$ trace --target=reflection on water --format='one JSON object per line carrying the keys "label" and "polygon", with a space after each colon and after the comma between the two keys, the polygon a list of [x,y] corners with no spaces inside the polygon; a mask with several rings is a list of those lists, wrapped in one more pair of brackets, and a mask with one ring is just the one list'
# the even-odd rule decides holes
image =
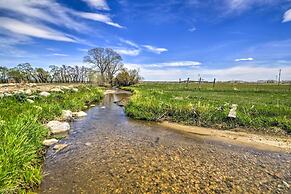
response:
{"label": "reflection on water", "polygon": [[285,193],[289,190],[281,181],[289,182],[291,175],[287,169],[291,169],[291,155],[258,151],[247,148],[210,141],[198,136],[174,132],[150,122],[137,121],[127,118],[122,108],[112,102],[118,102],[128,97],[130,93],[121,91],[118,94],[107,94],[101,104],[87,111],[88,116],[75,121],[71,124],[72,128],[68,137],[61,141],[67,143],[68,147],[56,154],[52,150],[48,151],[44,169],[45,176],[40,188],[40,193],[163,193],[195,193],[199,192],[206,193],[212,192],[223,193],[251,192],[256,193],[273,191],[274,192]]}

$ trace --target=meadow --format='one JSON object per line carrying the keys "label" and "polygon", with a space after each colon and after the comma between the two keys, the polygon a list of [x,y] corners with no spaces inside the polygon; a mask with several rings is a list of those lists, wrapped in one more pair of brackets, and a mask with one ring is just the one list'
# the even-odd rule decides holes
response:
{"label": "meadow", "polygon": [[[190,83],[187,85],[186,83],[146,82],[130,87],[126,87],[125,89],[133,91],[134,93],[125,109],[128,116],[137,119],[153,121],[157,121],[166,120],[191,125],[216,128],[221,129],[237,129],[262,133],[275,134],[291,134],[291,98],[290,85],[260,84],[234,83],[216,83],[214,87],[212,83]],[[237,118],[227,118],[232,104],[238,104]]]}
{"label": "meadow", "polygon": [[101,89],[91,86],[79,86],[77,93],[71,90],[67,90],[62,93],[52,92],[50,96],[46,97],[37,96],[37,93],[32,94],[35,95],[34,103],[29,103],[27,100],[27,95],[22,93],[0,99],[0,193],[24,193],[28,190],[39,184],[41,180],[41,170],[45,148],[42,144],[42,142],[48,135],[48,131],[44,124],[49,121],[55,119],[61,115],[62,110],[70,110],[75,111],[84,109],[89,105],[93,103],[97,103],[101,100],[103,93]]}

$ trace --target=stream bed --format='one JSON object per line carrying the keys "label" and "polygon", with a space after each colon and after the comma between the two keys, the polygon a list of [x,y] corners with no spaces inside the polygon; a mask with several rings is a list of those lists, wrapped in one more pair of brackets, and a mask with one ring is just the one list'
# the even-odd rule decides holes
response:
{"label": "stream bed", "polygon": [[101,104],[87,111],[87,116],[71,123],[71,130],[69,136],[60,141],[69,146],[57,153],[50,148],[47,153],[43,173],[44,177],[38,193],[58,193],[62,194],[71,193],[243,193],[247,192],[254,193],[289,193],[291,188],[291,154],[280,152],[262,151],[247,147],[207,139],[199,135],[182,133],[160,126],[153,122],[136,121],[126,117],[123,108],[113,103],[129,96],[127,92],[120,92],[113,94],[107,94]]}

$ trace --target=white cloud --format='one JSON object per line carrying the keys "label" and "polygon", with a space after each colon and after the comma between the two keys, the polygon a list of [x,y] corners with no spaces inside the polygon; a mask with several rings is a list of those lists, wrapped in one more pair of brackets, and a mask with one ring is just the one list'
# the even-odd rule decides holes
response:
{"label": "white cloud", "polygon": [[291,9],[290,9],[284,13],[283,20],[282,22],[290,22],[291,20]]}
{"label": "white cloud", "polygon": [[128,40],[127,40],[120,38],[120,41],[126,44],[136,48],[139,48],[139,45],[132,41]]}
{"label": "white cloud", "polygon": [[76,40],[72,38],[67,35],[60,32],[44,26],[37,24],[30,24],[13,19],[5,17],[0,17],[0,21],[1,25],[0,28],[7,30],[13,33],[24,35],[26,36],[40,38],[52,40],[70,42],[76,42]]}
{"label": "white cloud", "polygon": [[51,55],[56,56],[65,57],[69,56],[69,55],[61,53],[54,53]]}
{"label": "white cloud", "polygon": [[197,30],[196,27],[193,27],[187,30],[191,31],[189,32],[193,32]]}
{"label": "white cloud", "polygon": [[167,51],[169,50],[165,48],[160,48],[149,45],[143,45],[143,47],[152,52],[158,54],[160,54]]}
{"label": "white cloud", "polygon": [[75,12],[71,12],[75,15],[77,15],[83,18],[91,20],[100,22],[105,23],[112,26],[119,28],[125,28],[117,23],[114,23],[108,15],[96,13],[81,12],[73,11]]}
{"label": "white cloud", "polygon": [[149,64],[126,64],[126,67],[137,68],[139,68],[146,72],[151,72],[154,74],[157,72],[163,71],[166,75],[168,71],[174,71],[172,70],[181,71],[187,71],[191,72],[192,70],[196,68],[197,70],[201,64],[201,62],[195,61],[176,61],[172,62],[157,63]]}
{"label": "white cloud", "polygon": [[253,81],[262,80],[275,79],[279,69],[282,69],[283,75],[282,73],[282,78],[286,80],[290,80],[291,78],[291,66],[266,67],[256,66],[236,66],[234,67],[222,69],[205,69],[200,72],[205,75],[207,77],[215,77],[219,80],[242,80]]}
{"label": "white cloud", "polygon": [[133,49],[121,48],[117,48],[113,50],[115,50],[115,51],[122,55],[135,56],[139,55],[140,54],[140,50],[138,49]]}
{"label": "white cloud", "polygon": [[143,64],[125,64],[125,67],[130,68],[136,68],[140,69],[141,76],[143,76],[146,81],[175,81],[179,80],[179,78],[183,79],[187,79],[188,77],[192,80],[198,80],[198,74],[200,74],[203,79],[212,81],[214,77],[219,81],[237,80],[252,81],[262,80],[275,79],[279,69],[282,69],[282,80],[291,80],[291,66],[264,67],[256,66],[237,66],[229,68],[225,68],[215,69],[205,68],[201,66],[197,66],[197,68],[193,68],[190,72],[189,69],[175,68],[166,70],[162,68],[161,69],[151,68],[147,68],[147,66]]}
{"label": "white cloud", "polygon": [[110,9],[106,1],[107,0],[81,0],[87,3],[90,7],[95,8],[101,10],[110,10]]}
{"label": "white cloud", "polygon": [[238,58],[240,59],[235,59],[236,62],[245,61],[253,61],[255,59],[253,58]]}
{"label": "white cloud", "polygon": [[[283,1],[288,1],[289,0],[282,0],[282,1],[276,0],[224,0],[224,4],[226,9],[230,12],[240,13],[253,7],[254,6],[260,6],[271,5],[275,5]],[[221,1],[222,0],[218,0],[220,4]]]}
{"label": "white cloud", "polygon": [[[73,16],[77,16],[81,18],[105,23],[118,28],[122,28],[122,26],[118,24],[113,22],[111,18],[107,14],[93,13],[81,12],[65,7],[54,0],[32,0],[28,1],[18,0],[0,0],[0,10],[6,10],[11,11],[19,15],[26,16],[22,19],[33,19],[39,21],[37,22],[43,21],[51,23],[60,26],[75,30],[81,32],[86,32],[91,28],[81,22],[76,20]],[[98,5],[102,5],[99,3],[95,0]]]}
{"label": "white cloud", "polygon": [[146,64],[142,66],[145,68],[174,68],[191,67],[196,67],[202,64],[200,63],[202,62],[192,61],[176,61],[174,62],[157,63],[153,64]]}

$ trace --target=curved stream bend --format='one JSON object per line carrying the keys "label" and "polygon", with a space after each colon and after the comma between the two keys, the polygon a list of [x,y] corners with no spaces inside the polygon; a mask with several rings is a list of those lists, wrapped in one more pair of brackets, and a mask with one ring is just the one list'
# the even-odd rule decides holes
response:
{"label": "curved stream bend", "polygon": [[107,94],[102,104],[87,111],[88,116],[72,123],[72,130],[67,138],[63,139],[62,142],[70,145],[56,154],[53,150],[48,150],[44,168],[44,179],[40,188],[40,193],[143,193],[147,192],[154,193],[203,193],[207,192],[224,193],[250,192],[255,193],[267,192],[282,193],[289,193],[291,182],[291,155],[286,153],[267,152],[208,140],[198,136],[176,132],[149,122],[134,121],[126,117],[122,108],[112,102],[129,95],[124,93]]}

